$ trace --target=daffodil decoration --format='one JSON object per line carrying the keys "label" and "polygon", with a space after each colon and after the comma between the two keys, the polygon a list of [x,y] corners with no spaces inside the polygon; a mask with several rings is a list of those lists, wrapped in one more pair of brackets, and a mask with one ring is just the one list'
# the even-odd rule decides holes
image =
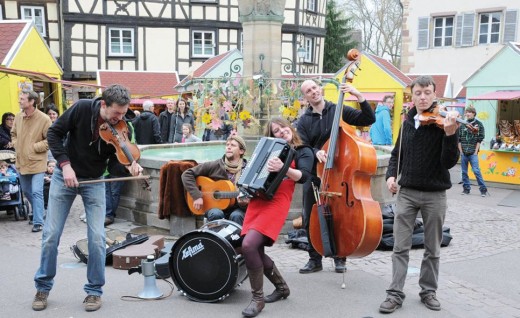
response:
{"label": "daffodil decoration", "polygon": [[292,104],[289,104],[280,106],[279,110],[282,116],[290,122],[292,122],[296,120],[298,116],[299,110],[301,109],[301,105],[300,101],[296,99]]}
{"label": "daffodil decoration", "polygon": [[208,125],[211,121],[211,115],[207,112],[202,115],[202,122],[206,125]]}

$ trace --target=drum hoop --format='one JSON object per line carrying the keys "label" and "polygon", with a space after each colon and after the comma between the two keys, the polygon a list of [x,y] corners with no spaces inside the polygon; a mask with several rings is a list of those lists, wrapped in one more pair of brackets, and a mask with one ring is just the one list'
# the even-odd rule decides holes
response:
{"label": "drum hoop", "polygon": [[[210,302],[217,301],[229,291],[233,289],[238,282],[240,273],[239,262],[238,263],[239,258],[230,242],[213,231],[204,229],[190,232],[186,234],[177,240],[172,248],[170,263],[170,268],[171,276],[178,289],[183,291],[188,298],[203,302]],[[182,273],[178,270],[179,266],[180,257],[175,257],[175,254],[180,255],[180,251],[191,242],[202,238],[216,244],[225,253],[227,262],[228,274],[224,283],[220,285],[221,287],[209,293],[192,289],[186,280],[189,277],[183,277]],[[195,295],[201,296],[221,295],[212,300],[199,298]]]}

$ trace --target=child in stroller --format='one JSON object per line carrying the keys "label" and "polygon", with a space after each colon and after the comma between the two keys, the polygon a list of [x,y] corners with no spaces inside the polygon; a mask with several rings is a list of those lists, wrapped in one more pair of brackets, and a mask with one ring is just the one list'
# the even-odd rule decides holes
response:
{"label": "child in stroller", "polygon": [[0,161],[0,187],[1,191],[0,196],[0,200],[11,200],[11,193],[14,187],[13,185],[16,185],[16,172],[9,168],[9,164],[5,161]]}

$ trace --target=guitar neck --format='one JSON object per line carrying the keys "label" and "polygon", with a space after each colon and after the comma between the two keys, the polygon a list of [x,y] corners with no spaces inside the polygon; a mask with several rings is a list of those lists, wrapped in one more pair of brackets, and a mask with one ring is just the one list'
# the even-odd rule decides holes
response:
{"label": "guitar neck", "polygon": [[216,199],[232,199],[237,197],[240,193],[239,191],[226,192],[224,191],[217,191],[213,192],[213,197]]}

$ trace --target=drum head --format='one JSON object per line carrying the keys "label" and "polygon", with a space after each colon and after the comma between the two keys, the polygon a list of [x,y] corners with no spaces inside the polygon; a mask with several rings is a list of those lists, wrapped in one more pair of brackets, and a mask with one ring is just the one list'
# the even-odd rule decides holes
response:
{"label": "drum head", "polygon": [[211,302],[220,300],[228,294],[236,285],[239,273],[239,263],[241,259],[237,257],[233,248],[227,240],[214,232],[206,230],[189,232],[180,238],[173,246],[169,264],[172,278],[177,287],[186,294],[187,297],[193,300],[205,302]]}

